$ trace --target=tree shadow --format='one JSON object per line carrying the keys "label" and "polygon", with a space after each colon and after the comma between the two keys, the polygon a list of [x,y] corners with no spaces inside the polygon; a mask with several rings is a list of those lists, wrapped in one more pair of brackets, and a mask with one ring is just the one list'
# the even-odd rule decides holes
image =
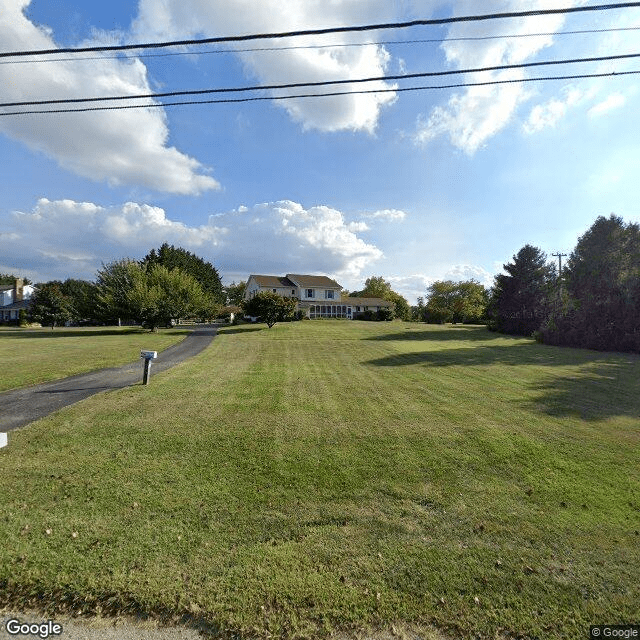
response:
{"label": "tree shadow", "polygon": [[461,340],[484,341],[496,339],[505,337],[505,335],[490,331],[483,325],[445,325],[427,325],[421,324],[399,333],[393,333],[371,336],[363,339],[374,341],[420,341],[431,340],[440,341]]}
{"label": "tree shadow", "polygon": [[218,331],[218,335],[228,335],[261,331],[267,328],[266,324],[263,324],[259,326],[254,326],[243,328],[233,328],[221,327]]}
{"label": "tree shadow", "polygon": [[566,350],[529,343],[519,342],[511,345],[477,345],[472,343],[469,347],[436,349],[394,354],[366,362],[366,364],[385,367],[390,366],[423,365],[433,367],[466,366],[477,366],[498,364],[513,365],[533,364],[537,365],[558,366],[581,363],[584,359],[576,358],[575,349]]}
{"label": "tree shadow", "polygon": [[[577,417],[587,421],[595,421],[617,416],[624,416],[636,419],[640,418],[640,367],[637,361],[631,364],[608,362],[600,362],[584,368],[579,375],[558,377],[548,382],[530,387],[541,393],[533,404],[538,409],[554,417]],[[640,441],[640,429],[637,437]]]}
{"label": "tree shadow", "polygon": [[[479,345],[471,343],[468,347],[394,354],[362,363],[382,367],[422,366],[429,367],[478,367],[494,365],[547,367],[551,369],[570,366],[576,372],[569,375],[555,375],[541,377],[539,382],[526,387],[527,391],[533,390],[540,393],[534,400],[523,397],[522,404],[556,417],[577,417],[589,421],[618,416],[640,418],[640,356],[632,354],[597,352],[584,349],[551,346],[520,342],[510,345]],[[471,369],[468,375],[473,376]]]}

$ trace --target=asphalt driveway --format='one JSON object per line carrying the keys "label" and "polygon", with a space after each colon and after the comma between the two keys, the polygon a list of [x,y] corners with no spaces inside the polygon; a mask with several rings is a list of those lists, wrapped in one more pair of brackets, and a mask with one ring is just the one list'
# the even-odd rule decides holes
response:
{"label": "asphalt driveway", "polygon": [[[0,432],[6,432],[25,425],[48,415],[64,407],[75,403],[99,392],[122,388],[142,383],[144,360],[140,360],[120,367],[103,369],[63,379],[26,388],[0,393]],[[154,375],[196,355],[202,351],[211,343],[217,332],[216,325],[203,325],[198,327],[182,341],[159,353],[157,359],[153,361],[151,368],[151,384]]]}

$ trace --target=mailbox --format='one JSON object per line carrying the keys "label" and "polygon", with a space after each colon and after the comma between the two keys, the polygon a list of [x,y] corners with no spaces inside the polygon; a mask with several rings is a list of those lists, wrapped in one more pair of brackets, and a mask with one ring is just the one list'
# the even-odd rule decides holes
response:
{"label": "mailbox", "polygon": [[141,358],[144,358],[144,363],[143,384],[147,385],[149,380],[151,364],[153,359],[157,359],[157,352],[148,350],[141,350],[140,355]]}

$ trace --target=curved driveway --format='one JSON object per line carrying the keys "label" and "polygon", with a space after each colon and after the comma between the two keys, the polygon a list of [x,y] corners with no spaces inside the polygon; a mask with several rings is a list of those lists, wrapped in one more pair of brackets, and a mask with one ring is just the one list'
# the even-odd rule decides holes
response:
{"label": "curved driveway", "polygon": [[[121,388],[142,383],[143,367],[143,359],[120,367],[99,370],[25,388],[0,393],[0,431],[8,431],[24,425],[46,416],[64,407],[75,403],[99,392]],[[198,327],[182,341],[159,353],[151,368],[151,381],[154,375],[198,354],[210,344],[217,331],[216,325],[204,325]]]}

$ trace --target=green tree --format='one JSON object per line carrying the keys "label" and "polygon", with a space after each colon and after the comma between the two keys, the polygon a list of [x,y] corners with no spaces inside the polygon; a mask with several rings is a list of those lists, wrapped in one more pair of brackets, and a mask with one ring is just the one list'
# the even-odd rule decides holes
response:
{"label": "green tree", "polygon": [[351,297],[361,297],[378,298],[394,303],[394,316],[404,320],[410,320],[411,310],[407,300],[403,296],[392,290],[391,283],[387,281],[381,276],[372,276],[366,279],[363,291],[357,291],[348,295]]}
{"label": "green tree", "polygon": [[94,322],[98,317],[98,287],[93,283],[88,281],[76,279],[68,279],[60,284],[61,290],[63,294],[70,298],[72,305],[72,319],[77,322]]}
{"label": "green tree", "polygon": [[270,328],[277,322],[289,321],[294,318],[296,303],[296,299],[284,297],[272,292],[261,291],[249,300],[243,301],[242,306],[245,314],[249,316],[258,318]]}
{"label": "green tree", "polygon": [[97,314],[105,322],[116,322],[120,324],[122,320],[136,320],[136,310],[130,304],[128,295],[133,285],[134,280],[141,269],[140,263],[128,258],[124,259],[117,260],[103,266],[97,273],[96,279],[97,295]]}
{"label": "green tree", "polygon": [[119,317],[137,321],[154,330],[159,326],[165,326],[176,320],[193,317],[208,318],[215,316],[217,304],[194,277],[178,268],[170,269],[158,264],[144,266],[140,263],[130,260],[122,260],[106,265],[98,274],[98,298],[103,310],[103,314],[109,317]]}
{"label": "green tree", "polygon": [[427,313],[424,297],[417,297],[417,304],[411,307],[411,320],[417,322],[425,322]]}
{"label": "green tree", "polygon": [[[0,273],[0,285],[14,284],[16,279],[16,275]],[[26,286],[26,284],[32,284],[28,278],[23,278],[23,282]]]}
{"label": "green tree", "polygon": [[553,294],[555,287],[556,274],[554,266],[547,263],[547,257],[540,249],[527,244],[513,257],[513,261],[502,266],[506,273],[495,276],[488,307],[489,323],[490,328],[505,333],[528,336],[538,329],[550,313]]}
{"label": "green tree", "polygon": [[542,338],[546,342],[571,345],[603,350],[640,351],[640,225],[633,223],[625,224],[622,218],[612,215],[608,219],[600,215],[585,234],[579,238],[577,245],[569,258],[562,280],[566,288],[565,301],[560,309],[555,310],[548,322],[541,329]]}
{"label": "green tree", "polygon": [[231,284],[224,288],[226,299],[226,304],[230,306],[235,306],[239,307],[243,302],[246,289],[246,282],[241,282],[237,284],[234,282]]}
{"label": "green tree", "polygon": [[29,307],[29,314],[32,320],[39,322],[44,326],[51,326],[52,331],[56,325],[64,323],[72,318],[73,311],[72,300],[62,292],[61,286],[60,282],[53,281],[36,285]]}
{"label": "green tree", "polygon": [[425,318],[427,322],[438,323],[451,322],[480,323],[484,321],[487,303],[487,294],[483,285],[473,280],[461,282],[449,281],[436,281],[428,288],[428,301],[425,308]]}
{"label": "green tree", "polygon": [[165,241],[156,253],[154,248],[142,261],[145,266],[161,265],[170,270],[177,268],[195,278],[200,284],[204,292],[210,295],[214,301],[222,305],[225,304],[225,293],[218,272],[211,263],[182,248],[169,245]]}

